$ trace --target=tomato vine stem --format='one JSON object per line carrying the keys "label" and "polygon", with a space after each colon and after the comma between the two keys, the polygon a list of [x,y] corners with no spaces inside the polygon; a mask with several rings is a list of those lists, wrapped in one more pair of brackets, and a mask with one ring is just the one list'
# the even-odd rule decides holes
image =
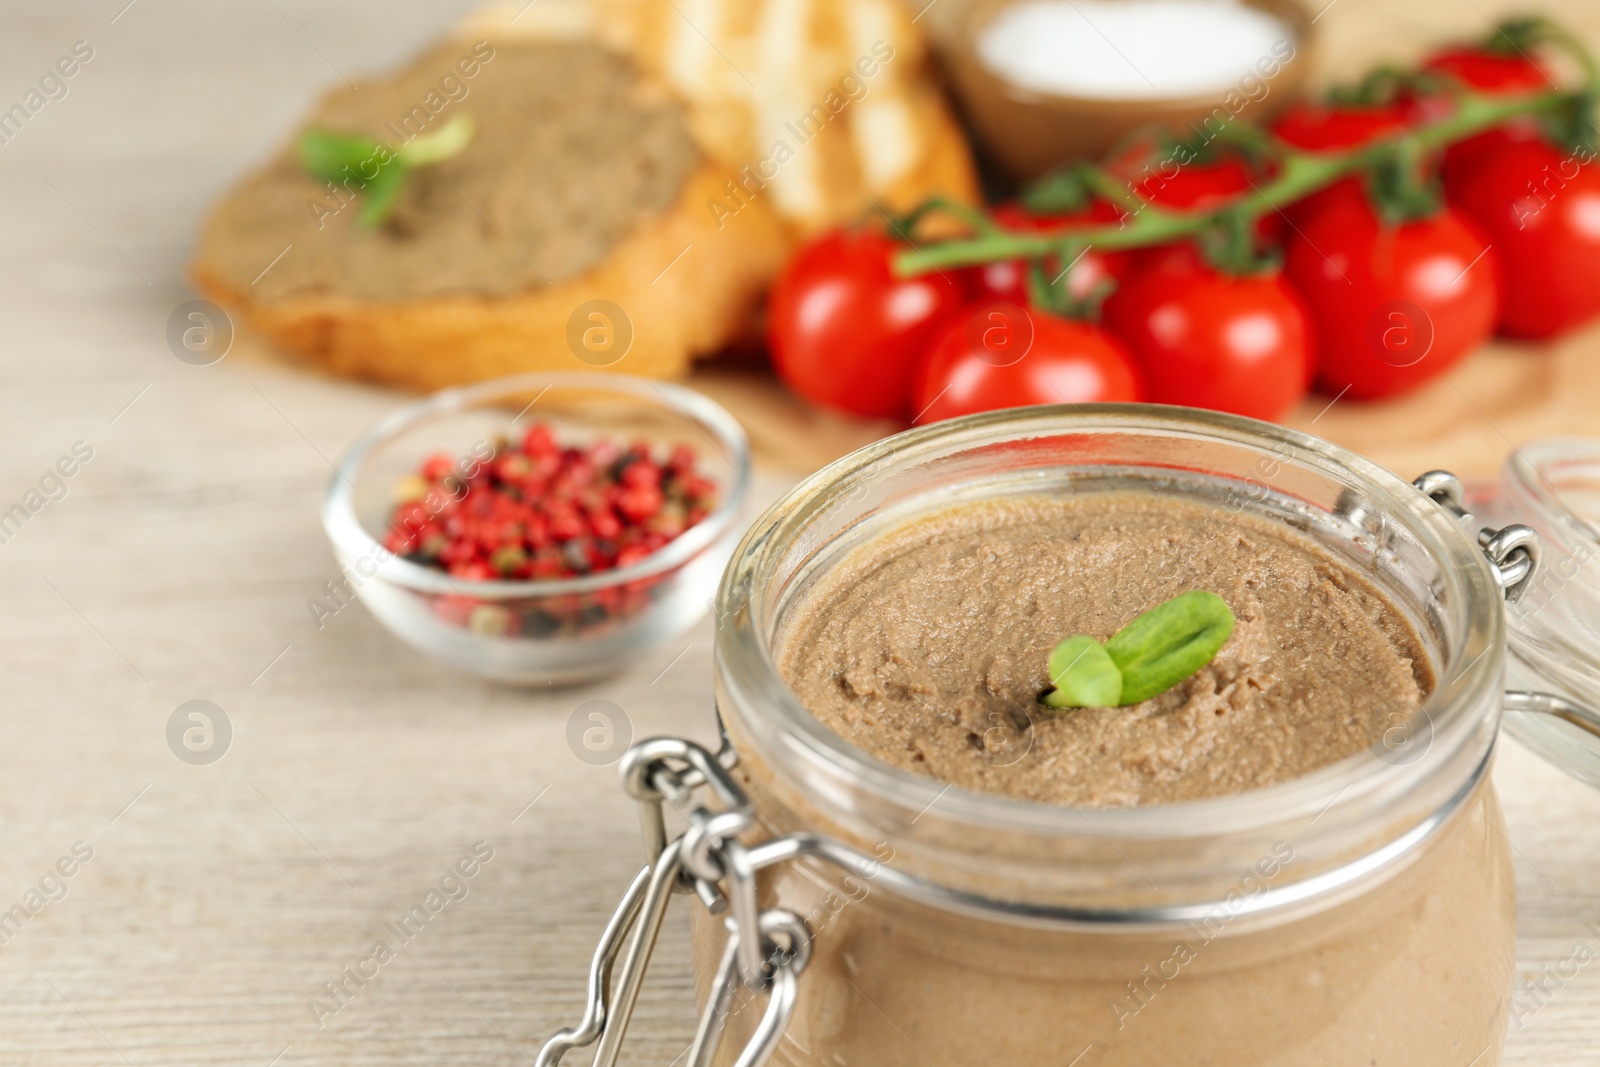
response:
{"label": "tomato vine stem", "polygon": [[989,231],[969,237],[929,242],[898,252],[893,269],[903,277],[1003,260],[1057,256],[1068,263],[1086,246],[1108,251],[1149,247],[1194,237],[1229,223],[1251,222],[1334,184],[1340,179],[1405,154],[1434,152],[1522,115],[1553,113],[1572,104],[1574,95],[1560,91],[1515,95],[1490,95],[1463,90],[1454,96],[1456,105],[1450,114],[1410,130],[1346,151],[1308,152],[1293,148],[1265,131],[1259,131],[1279,164],[1275,177],[1233,201],[1208,212],[1177,212],[1149,204],[1117,177],[1098,167],[1080,168],[1088,188],[1128,211],[1120,221],[1051,235]]}

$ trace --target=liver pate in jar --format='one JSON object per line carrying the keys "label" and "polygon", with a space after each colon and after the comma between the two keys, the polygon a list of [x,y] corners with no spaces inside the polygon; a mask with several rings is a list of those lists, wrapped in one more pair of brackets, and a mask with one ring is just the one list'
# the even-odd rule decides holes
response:
{"label": "liver pate in jar", "polygon": [[[1294,431],[1207,413],[1128,406],[1074,414],[1062,408],[1011,411],[913,431],[859,452],[810,478],[759,520],[741,547],[719,593],[717,705],[757,822],[747,839],[822,834],[876,860],[850,870],[804,855],[759,873],[761,905],[792,910],[810,926],[810,954],[775,1062],[802,1064],[970,1064],[1491,1065],[1499,1061],[1514,962],[1515,906],[1508,842],[1488,776],[1499,718],[1505,641],[1500,584],[1477,544],[1429,497],[1359,457]],[[1236,622],[1212,660],[1156,697],[1123,706],[1046,708],[1051,646],[1076,633],[1104,641],[1142,612],[1194,588],[1221,596]],[[726,935],[722,921],[695,905],[696,966],[704,996]],[[746,993],[731,1006],[720,1062],[731,1063],[761,1017],[760,998]]]}

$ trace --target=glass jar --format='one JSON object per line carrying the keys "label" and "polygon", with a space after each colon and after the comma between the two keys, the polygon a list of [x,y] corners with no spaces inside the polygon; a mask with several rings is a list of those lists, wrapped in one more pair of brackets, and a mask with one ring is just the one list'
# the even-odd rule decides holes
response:
{"label": "glass jar", "polygon": [[[624,761],[624,782],[645,807],[648,857],[596,956],[585,1023],[552,1038],[538,1066],[556,1064],[563,1050],[601,1038],[596,1064],[612,1064],[671,885],[700,894],[692,922],[702,1026],[686,1063],[900,1064],[1131,1065],[1216,1062],[1238,1067],[1338,1064],[1490,1067],[1500,1059],[1515,961],[1515,900],[1508,839],[1489,775],[1501,718],[1507,651],[1506,598],[1524,591],[1537,558],[1530,530],[1475,531],[1454,478],[1436,471],[1412,485],[1353,453],[1293,430],[1220,414],[1168,407],[1114,406],[1019,408],[918,428],[862,449],[808,478],[759,518],[736,551],[717,596],[716,696],[726,744],[719,755],[667,738],[641,743]],[[1418,713],[1397,723],[1375,747],[1289,782],[1229,796],[1162,806],[1085,810],[964,791],[878,762],[817,722],[781,680],[776,661],[797,606],[848,552],[912,517],[965,501],[1125,486],[1205,502],[1218,511],[1280,522],[1315,540],[1384,590],[1421,636],[1438,682]],[[669,844],[660,811],[664,801],[690,816],[690,830]],[[631,923],[635,930],[611,1004],[611,964]],[[691,808],[690,791],[713,786],[715,805]]]}
{"label": "glass jar", "polygon": [[[757,522],[738,551],[719,594],[718,709],[761,826],[758,836],[812,831],[846,842],[918,880],[1016,907],[1015,921],[912,898],[810,858],[768,871],[763,901],[806,917],[815,937],[785,1046],[792,1062],[1070,1064],[1227,1063],[1233,1065],[1391,1062],[1416,1067],[1495,1063],[1504,1031],[1514,957],[1515,913],[1508,844],[1487,772],[1499,719],[1505,636],[1501,589],[1484,555],[1443,509],[1405,482],[1357,456],[1293,431],[1197,412],[1137,408],[1075,413],[1029,408],[911,432],[867,448],[811,477]],[[782,683],[774,661],[794,606],[843,554],[911,515],[965,499],[1130,484],[1284,522],[1314,537],[1384,589],[1424,636],[1440,680],[1422,715],[1383,747],[1278,786],[1198,803],[1090,811],[962,792],[877,762],[816,722]],[[723,934],[721,924],[696,908],[697,974],[711,975]],[[758,1013],[734,1011],[725,1048],[741,1047]]]}

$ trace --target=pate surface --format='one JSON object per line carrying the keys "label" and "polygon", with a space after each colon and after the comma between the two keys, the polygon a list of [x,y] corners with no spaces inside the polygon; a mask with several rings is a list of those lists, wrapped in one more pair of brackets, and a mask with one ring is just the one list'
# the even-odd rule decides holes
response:
{"label": "pate surface", "polygon": [[[1375,584],[1306,536],[1269,520],[1221,512],[1196,502],[1142,492],[1094,491],[1061,498],[1021,497],[957,506],[912,521],[857,548],[818,581],[788,622],[779,652],[779,671],[820,722],[881,761],[971,790],[1049,803],[1107,807],[1167,803],[1231,794],[1292,779],[1365,749],[1414,714],[1435,683],[1423,643],[1410,623]],[[1055,643],[1082,632],[1102,641],[1143,611],[1190,589],[1207,589],[1225,598],[1238,619],[1233,634],[1209,665],[1165,693],[1133,706],[1052,710],[1037,701],[1049,684],[1047,657]]]}

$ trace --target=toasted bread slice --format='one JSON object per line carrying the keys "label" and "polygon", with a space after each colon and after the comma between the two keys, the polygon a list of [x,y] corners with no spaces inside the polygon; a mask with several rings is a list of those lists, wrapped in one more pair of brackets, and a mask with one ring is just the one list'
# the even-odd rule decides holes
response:
{"label": "toasted bread slice", "polygon": [[767,201],[800,237],[874,213],[875,209],[904,212],[934,194],[961,200],[975,200],[979,191],[969,147],[935,80],[920,31],[901,0],[542,0],[531,7],[523,0],[512,0],[483,7],[462,26],[462,34],[498,39],[588,32],[627,52],[690,105],[691,130],[707,153],[737,174],[737,185],[707,209],[720,214],[752,202]]}
{"label": "toasted bread slice", "polygon": [[[193,266],[193,278],[204,295],[241,315],[251,327],[335,374],[428,390],[525,371],[603,369],[668,379],[684,375],[694,354],[716,351],[746,330],[765,289],[787,253],[789,241],[783,226],[763,207],[744,212],[719,229],[704,209],[705,200],[721,191],[729,177],[725,169],[706,161],[689,177],[678,203],[631,235],[594,268],[570,280],[505,297],[445,295],[389,303],[334,295],[312,295],[262,302],[199,258]],[[621,309],[625,322],[607,308],[588,309],[592,301],[607,301]]]}
{"label": "toasted bread slice", "polygon": [[[595,239],[570,233],[550,243],[550,255],[571,269],[541,271],[522,250],[522,233],[536,234],[541,221],[456,190],[449,162],[411,179],[385,242],[353,243],[351,254],[332,255],[316,230],[283,235],[276,227],[323,191],[307,183],[287,150],[223,199],[202,231],[191,273],[202,291],[269,338],[338,374],[427,389],[523,371],[598,368],[659,377],[681,377],[693,358],[754,337],[763,293],[803,235],[843,221],[909,207],[935,193],[970,199],[976,187],[967,147],[928,70],[920,37],[893,0],[697,0],[696,19],[716,15],[715,37],[703,37],[665,0],[519,0],[482,10],[449,42],[399,73],[419,101],[403,118],[362,112],[372,95],[338,90],[317,108],[314,121],[335,129],[373,129],[384,140],[409,136],[411,116],[426,126],[430,110],[450,114],[459,89],[461,112],[477,108],[465,71],[447,86],[436,68],[457,51],[482,56],[543,44],[604,52],[633,71],[637,97],[683,109],[685,127],[701,156],[665,201],[619,194],[632,214]],[[457,193],[495,234],[474,251],[429,253],[429,227],[440,210],[466,211]],[[519,113],[509,135],[502,112],[500,143],[527,140],[527,152],[542,159],[545,111],[573,105],[562,95]],[[534,212],[550,219],[583,218],[600,204],[581,182],[555,183],[556,198]],[[370,275],[390,268],[391,249],[410,282],[387,290],[367,284]],[[737,58],[717,75],[694,43]],[[664,164],[644,146],[635,169],[659,177]],[[478,87],[507,69],[485,58]],[[348,231],[355,212],[340,207],[330,224]],[[285,265],[256,273],[291,243]],[[328,204],[356,198],[329,186]]]}
{"label": "toasted bread slice", "polygon": [[445,42],[393,74],[330,93],[313,111],[312,125],[370,136],[396,147],[462,113],[474,118],[478,132],[459,156],[409,174],[388,220],[376,230],[360,226],[361,182],[318,183],[287,147],[218,202],[203,228],[191,272],[201,290],[273,340],[338,373],[427,389],[527,370],[604,369],[662,377],[682,376],[696,354],[716,351],[749,331],[763,292],[791,247],[793,237],[764,203],[719,219],[706,207],[735,177],[696,146],[683,105],[627,58],[574,34],[553,33],[535,42]]}

